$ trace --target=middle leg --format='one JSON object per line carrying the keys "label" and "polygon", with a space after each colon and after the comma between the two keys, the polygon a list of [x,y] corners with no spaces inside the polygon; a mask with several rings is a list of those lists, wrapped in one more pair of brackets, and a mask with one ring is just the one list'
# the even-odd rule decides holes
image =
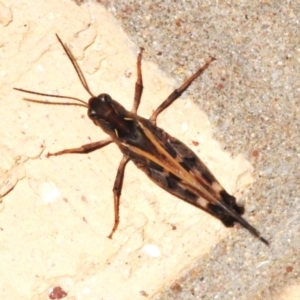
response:
{"label": "middle leg", "polygon": [[209,61],[208,61],[195,73],[186,80],[179,88],[174,90],[162,104],[154,111],[149,120],[154,124],[156,124],[156,120],[159,114],[175,101],[175,100],[179,98],[184,91],[189,87],[191,83],[207,69],[211,62],[212,62],[216,59],[212,57],[211,57]]}
{"label": "middle leg", "polygon": [[143,83],[141,67],[142,53],[144,50],[144,48],[140,48],[140,51],[138,55],[137,62],[137,80],[135,86],[135,90],[134,101],[133,106],[131,112],[136,113],[137,113],[138,108],[140,103],[141,98],[143,89]]}

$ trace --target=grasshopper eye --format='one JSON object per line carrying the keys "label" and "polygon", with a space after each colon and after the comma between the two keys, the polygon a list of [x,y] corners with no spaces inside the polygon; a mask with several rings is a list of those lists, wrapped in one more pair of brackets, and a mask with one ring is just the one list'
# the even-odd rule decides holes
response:
{"label": "grasshopper eye", "polygon": [[88,110],[88,115],[90,119],[96,119],[97,118],[97,114],[95,110],[91,109]]}
{"label": "grasshopper eye", "polygon": [[102,93],[104,94],[100,94],[97,98],[102,102],[107,103],[111,101],[113,99],[109,96],[111,95],[106,94]]}
{"label": "grasshopper eye", "polygon": [[99,107],[101,107],[102,102],[100,98],[98,97],[94,97],[89,100],[89,105],[88,114],[89,118],[94,119],[96,119],[99,114]]}
{"label": "grasshopper eye", "polygon": [[95,97],[90,98],[89,102],[88,104],[90,108],[95,109],[98,107],[102,107],[106,104],[107,105],[111,104],[112,100],[111,96],[107,94],[103,93]]}

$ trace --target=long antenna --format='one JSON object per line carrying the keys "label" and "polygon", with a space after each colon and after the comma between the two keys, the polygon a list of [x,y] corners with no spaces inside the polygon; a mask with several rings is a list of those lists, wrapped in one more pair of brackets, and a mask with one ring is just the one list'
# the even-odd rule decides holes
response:
{"label": "long antenna", "polygon": [[19,88],[12,88],[15,90],[27,93],[32,94],[50,97],[60,98],[65,99],[69,99],[77,101],[81,103],[81,104],[74,103],[56,102],[50,102],[37,100],[29,99],[24,98],[24,100],[31,102],[41,103],[46,104],[57,104],[72,105],[76,105],[86,107],[88,107],[87,103],[84,101],[78,98],[66,96],[49,94],[36,92]]}
{"label": "long antenna", "polygon": [[56,36],[58,40],[62,46],[71,62],[81,82],[85,89],[90,95],[91,97],[95,97],[90,90],[84,75],[79,66],[71,51],[66,44],[64,44],[58,35],[57,33]]}
{"label": "long antenna", "polygon": [[[88,104],[84,101],[78,98],[69,96],[56,95],[37,92],[23,89],[19,88],[12,88],[15,89],[15,90],[31,94],[43,96],[59,98],[66,99],[70,99],[79,102],[80,104],[71,103],[59,102],[51,102],[28,99],[25,98],[24,100],[32,102],[47,104],[68,105],[76,105],[81,106],[88,107]],[[85,90],[89,93],[91,97],[95,97],[91,91],[88,85],[84,75],[77,62],[68,46],[64,44],[58,35],[57,33],[56,36],[59,42],[63,48],[68,57],[72,64]]]}

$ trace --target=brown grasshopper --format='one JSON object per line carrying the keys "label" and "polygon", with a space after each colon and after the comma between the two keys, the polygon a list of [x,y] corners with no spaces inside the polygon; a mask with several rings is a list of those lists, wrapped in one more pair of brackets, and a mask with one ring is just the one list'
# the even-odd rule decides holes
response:
{"label": "brown grasshopper", "polygon": [[[181,96],[194,80],[202,74],[215,59],[211,57],[197,72],[190,77],[178,88],[173,91],[152,114],[148,120],[137,115],[143,89],[143,84],[141,66],[143,48],[141,48],[137,58],[137,80],[135,86],[134,102],[131,111],[127,111],[122,105],[112,99],[110,95],[103,93],[96,97],[92,93],[80,68],[69,48],[61,40],[58,35],[56,35],[65,52],[73,65],[84,88],[91,96],[88,102],[73,97],[50,95],[17,88],[14,88],[19,91],[39,95],[69,99],[79,102],[71,104],[88,107],[88,116],[93,122],[109,135],[108,139],[84,145],[78,148],[67,149],[54,153],[49,153],[48,156],[54,156],[69,153],[87,153],[101,148],[113,142],[117,145],[123,154],[121,161],[119,165],[113,188],[114,200],[114,223],[111,233],[107,236],[111,239],[119,224],[119,206],[125,167],[130,160],[156,184],[170,193],[187,202],[207,212],[220,220],[227,227],[232,227],[236,221],[268,246],[268,241],[262,237],[259,231],[252,226],[241,216],[244,212],[244,208],[237,205],[235,197],[229,195],[202,161],[197,157],[195,153],[179,140],[171,136],[162,129],[156,126],[156,119],[160,113]],[[25,99],[31,101],[45,103],[49,102]]]}

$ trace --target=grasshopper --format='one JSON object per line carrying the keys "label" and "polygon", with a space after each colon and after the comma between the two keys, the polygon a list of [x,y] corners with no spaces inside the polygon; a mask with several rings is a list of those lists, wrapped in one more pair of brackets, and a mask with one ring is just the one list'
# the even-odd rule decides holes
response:
{"label": "grasshopper", "polygon": [[[141,65],[143,49],[141,47],[137,59],[137,80],[135,86],[134,102],[131,111],[127,110],[109,95],[104,93],[94,96],[89,87],[82,71],[67,45],[56,35],[59,42],[63,48],[72,64],[83,86],[91,97],[88,102],[74,97],[51,95],[18,88],[13,89],[26,93],[74,100],[77,103],[57,103],[61,104],[70,104],[82,106],[88,109],[88,117],[110,137],[100,141],[83,145],[77,148],[67,149],[54,153],[48,153],[48,156],[55,156],[70,153],[88,153],[104,147],[113,142],[117,145],[123,154],[121,161],[118,168],[113,188],[114,202],[114,225],[108,237],[111,238],[117,229],[119,222],[119,207],[125,169],[126,165],[130,160],[156,184],[170,193],[219,219],[227,227],[232,227],[235,222],[239,223],[253,235],[265,244],[269,245],[268,241],[261,236],[260,232],[251,225],[241,216],[244,212],[244,208],[237,205],[235,197],[229,194],[225,190],[206,166],[189,147],[157,126],[156,121],[159,114],[181,96],[196,78],[202,74],[215,59],[211,57],[198,71],[191,76],[178,88],[173,91],[152,114],[148,120],[137,114],[143,90],[143,83]],[[25,100],[42,103],[55,103],[42,101],[25,99]]]}

